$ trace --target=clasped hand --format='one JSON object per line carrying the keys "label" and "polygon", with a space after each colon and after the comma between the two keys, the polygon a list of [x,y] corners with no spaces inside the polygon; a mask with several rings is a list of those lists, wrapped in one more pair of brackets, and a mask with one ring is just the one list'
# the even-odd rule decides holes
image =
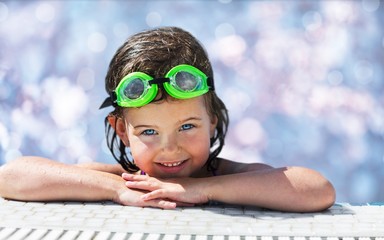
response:
{"label": "clasped hand", "polygon": [[144,175],[136,175],[126,173],[122,174],[123,180],[126,180],[125,186],[136,193],[134,195],[126,193],[119,197],[119,202],[125,205],[132,205],[132,199],[123,199],[133,197],[137,200],[133,205],[140,206],[148,206],[157,207],[165,209],[172,209],[178,206],[193,206],[196,204],[200,204],[208,202],[209,200],[208,196],[204,193],[201,179],[195,178],[183,178],[159,179]]}

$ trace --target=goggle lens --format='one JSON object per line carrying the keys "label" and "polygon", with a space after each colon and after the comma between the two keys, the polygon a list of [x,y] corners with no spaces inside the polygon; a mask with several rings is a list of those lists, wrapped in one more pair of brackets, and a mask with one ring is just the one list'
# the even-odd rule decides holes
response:
{"label": "goggle lens", "polygon": [[124,96],[128,98],[128,99],[132,99],[132,100],[140,98],[145,92],[145,86],[144,82],[140,79],[138,78],[134,78],[136,79],[131,80],[126,86],[124,90]]}
{"label": "goggle lens", "polygon": [[177,89],[182,91],[189,92],[196,90],[199,87],[201,80],[202,79],[188,72],[182,71],[180,71],[175,75],[173,79],[174,81],[172,85],[177,88]]}
{"label": "goggle lens", "polygon": [[149,103],[156,95],[157,91],[157,85],[152,86],[148,83],[152,78],[152,77],[144,73],[139,72],[135,72],[127,75],[121,81],[115,90],[116,100],[117,105],[124,107],[137,107],[142,106]]}

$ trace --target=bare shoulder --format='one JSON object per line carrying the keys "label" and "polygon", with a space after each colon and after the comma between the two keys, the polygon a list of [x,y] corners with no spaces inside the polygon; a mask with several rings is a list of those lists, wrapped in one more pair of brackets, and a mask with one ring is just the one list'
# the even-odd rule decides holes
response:
{"label": "bare shoulder", "polygon": [[253,171],[258,171],[270,169],[274,169],[271,166],[263,163],[243,163],[225,159],[221,158],[217,160],[219,160],[219,164],[217,172],[218,175],[224,175],[237,173]]}

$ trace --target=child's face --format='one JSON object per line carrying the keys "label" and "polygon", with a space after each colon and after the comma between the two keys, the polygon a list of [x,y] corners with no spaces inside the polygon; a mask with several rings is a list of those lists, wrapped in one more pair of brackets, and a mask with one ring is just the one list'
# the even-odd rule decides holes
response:
{"label": "child's face", "polygon": [[172,177],[187,177],[192,175],[201,169],[207,161],[210,151],[210,139],[214,133],[217,121],[209,116],[206,109],[203,96],[185,100],[171,100],[152,103],[139,108],[130,108],[125,111],[124,115],[125,123],[125,130],[121,134],[117,131],[125,144],[131,147],[131,152],[137,166],[151,176],[163,178]]}

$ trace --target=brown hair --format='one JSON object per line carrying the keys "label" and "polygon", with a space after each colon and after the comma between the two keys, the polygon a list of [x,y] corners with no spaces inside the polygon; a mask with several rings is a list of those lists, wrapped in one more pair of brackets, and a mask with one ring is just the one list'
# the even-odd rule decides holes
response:
{"label": "brown hair", "polygon": [[[110,63],[105,82],[106,91],[109,95],[114,91],[122,78],[129,73],[139,71],[155,77],[162,77],[173,67],[180,64],[189,64],[199,69],[213,79],[213,73],[211,65],[206,52],[198,40],[189,33],[179,28],[173,27],[162,27],[138,33],[130,37],[116,52]],[[217,117],[218,121],[214,136],[211,140],[210,147],[215,147],[210,154],[206,164],[208,170],[213,171],[217,168],[217,157],[223,147],[229,121],[227,110],[224,104],[214,91],[209,91],[204,97],[208,113],[211,117]],[[126,170],[130,172],[138,171],[139,169],[134,163],[131,154],[127,155],[126,147],[109,123],[107,117],[105,120],[107,143],[108,147],[111,151],[113,156],[122,166]],[[122,108],[115,105],[115,109],[111,114],[121,118],[122,115]],[[163,98],[171,97],[159,88]]]}

